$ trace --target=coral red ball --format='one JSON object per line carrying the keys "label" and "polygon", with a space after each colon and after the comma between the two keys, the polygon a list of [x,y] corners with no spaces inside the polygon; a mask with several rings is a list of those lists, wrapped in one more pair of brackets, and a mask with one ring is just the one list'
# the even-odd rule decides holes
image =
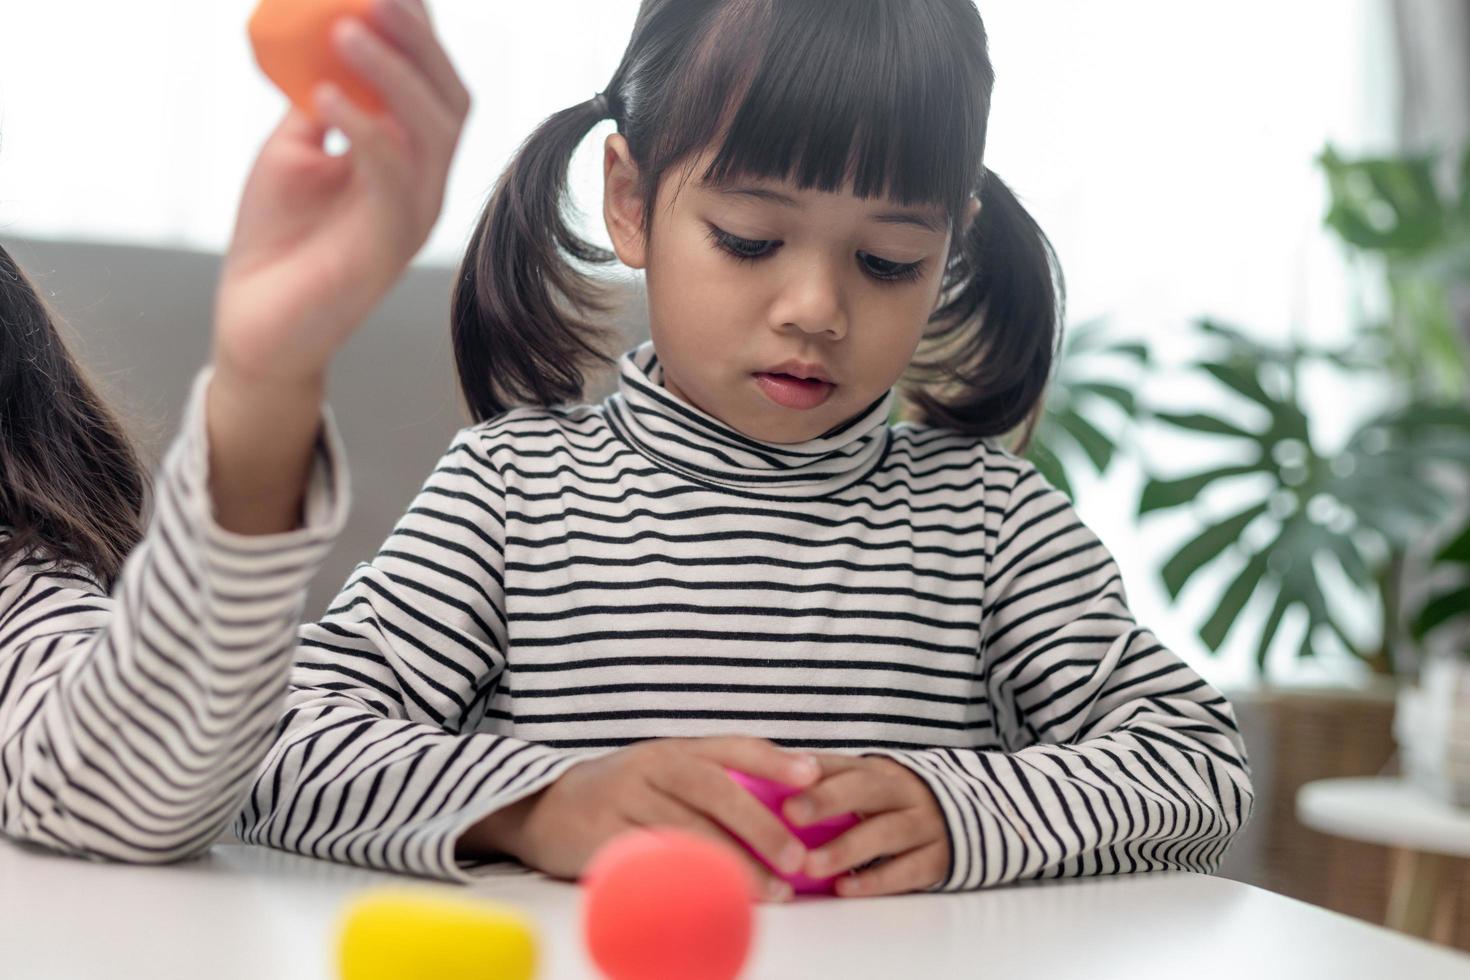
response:
{"label": "coral red ball", "polygon": [[594,857],[584,876],[584,934],[592,960],[612,980],[733,980],[747,960],[753,932],[752,875],[732,848],[673,829],[628,832],[607,843]]}

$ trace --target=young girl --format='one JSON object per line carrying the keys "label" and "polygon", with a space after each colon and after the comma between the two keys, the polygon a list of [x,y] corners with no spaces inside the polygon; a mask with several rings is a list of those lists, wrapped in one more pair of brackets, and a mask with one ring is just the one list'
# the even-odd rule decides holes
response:
{"label": "young girl", "polygon": [[[498,182],[463,264],[452,324],[461,384],[478,424],[461,432],[377,557],[356,571],[324,621],[305,628],[286,719],[238,824],[245,839],[333,859],[463,880],[478,862],[504,854],[556,875],[575,876],[599,844],[627,826],[671,824],[744,839],[778,868],[844,876],[840,895],[967,889],[1023,878],[1177,868],[1210,871],[1251,808],[1247,761],[1228,703],[1130,617],[1115,564],[1057,491],[995,438],[1028,425],[1037,410],[1059,333],[1058,281],[1045,237],[983,160],[992,77],[981,20],[969,0],[645,0],[625,55],[603,94],[546,119]],[[577,264],[613,259],[573,234],[564,218],[567,163],[586,132],[607,116],[604,215],[619,261],[646,274],[652,340],[620,358],[620,390],[601,404],[579,406],[584,367],[602,355],[599,297]],[[810,854],[722,771],[727,766],[803,787],[785,811],[798,824],[853,810],[865,818],[852,831]],[[919,424],[888,425],[897,383],[912,367]]]}
{"label": "young girl", "polygon": [[[197,381],[181,430],[160,471],[152,518],[143,534],[144,475],[122,430],[70,357],[43,301],[8,254],[0,248],[0,833],[65,852],[131,861],[169,861],[201,851],[226,827],[268,745],[278,718],[306,584],[344,521],[348,489],[336,438],[322,418],[321,387],[259,364],[307,363],[313,337],[344,338],[393,281],[429,232],[464,112],[464,97],[418,6],[384,3],[373,14],[373,31],[361,22],[343,26],[342,54],[390,96],[395,112],[373,120],[324,92],[321,117],[353,137],[353,151],[335,159],[322,152],[323,127],[294,112],[267,144],[248,185],[218,294],[214,366]],[[326,276],[337,260],[354,263],[350,282]],[[396,238],[368,240],[362,227],[393,228]]]}

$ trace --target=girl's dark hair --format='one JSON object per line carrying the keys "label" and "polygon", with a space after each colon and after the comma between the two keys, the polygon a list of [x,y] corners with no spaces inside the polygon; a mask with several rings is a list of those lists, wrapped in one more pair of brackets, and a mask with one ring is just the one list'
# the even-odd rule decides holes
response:
{"label": "girl's dark hair", "polygon": [[148,480],[121,425],[79,369],[59,334],[57,320],[10,254],[0,246],[0,565],[19,555],[33,554],[49,561],[79,564],[110,587],[127,555],[140,539]]}
{"label": "girl's dark hair", "polygon": [[911,368],[906,393],[922,422],[986,436],[1021,430],[1021,444],[1030,436],[1060,338],[1063,293],[1060,271],[1048,239],[1007,187],[983,165],[993,76],[982,19],[968,0],[643,0],[626,53],[603,94],[551,116],[529,137],[495,186],[461,266],[451,315],[460,384],[472,415],[480,421],[522,403],[548,405],[581,399],[586,368],[614,363],[614,332],[595,322],[606,301],[579,263],[608,263],[615,257],[578,236],[568,224],[567,172],[574,151],[598,121],[611,114],[639,169],[646,214],[651,214],[660,179],[669,168],[712,146],[717,153],[702,179],[716,183],[742,177],[790,180],[800,187],[836,191],[851,181],[857,196],[944,207],[957,230],[971,196],[978,196],[982,210],[967,232],[955,236],[937,309]]}

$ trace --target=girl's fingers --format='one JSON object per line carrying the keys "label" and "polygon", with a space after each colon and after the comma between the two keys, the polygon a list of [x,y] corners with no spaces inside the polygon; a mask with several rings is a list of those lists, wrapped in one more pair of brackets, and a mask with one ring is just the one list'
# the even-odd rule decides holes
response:
{"label": "girl's fingers", "polygon": [[327,127],[307,113],[293,106],[286,114],[278,125],[268,141],[284,138],[291,141],[321,148],[326,135]]}
{"label": "girl's fingers", "polygon": [[716,737],[692,740],[688,743],[694,754],[749,775],[772,780],[789,786],[802,787],[810,786],[821,776],[821,770],[816,758],[808,754],[791,752],[763,739],[732,737]]}
{"label": "girl's fingers", "polygon": [[898,791],[902,788],[867,769],[853,768],[825,778],[802,793],[788,799],[783,806],[783,814],[793,823],[803,826],[848,813],[873,814],[902,808],[906,802]]}
{"label": "girl's fingers", "polygon": [[826,877],[860,867],[880,857],[901,854],[928,843],[915,825],[912,815],[904,812],[882,813],[866,819],[808,855],[804,870],[811,877]]}
{"label": "girl's fingers", "polygon": [[404,180],[405,162],[402,148],[386,128],[383,121],[358,107],[337,87],[328,83],[319,87],[314,94],[315,102],[324,122],[340,130],[350,142],[354,156],[364,167],[384,178],[392,180]]}
{"label": "girl's fingers", "polygon": [[776,816],[720,768],[696,757],[684,756],[680,763],[664,767],[651,773],[648,778],[655,787],[706,815],[764,857],[769,864],[785,872],[793,872],[801,867],[806,857],[806,849]]}
{"label": "girl's fingers", "polygon": [[891,859],[867,871],[840,879],[835,886],[839,897],[865,897],[905,893],[928,889],[942,880],[946,870],[948,859],[944,843],[940,842],[922,847]]}
{"label": "girl's fingers", "polygon": [[416,11],[424,20],[432,25],[433,18],[424,0],[407,0],[408,5]]}
{"label": "girl's fingers", "polygon": [[427,79],[441,102],[462,119],[470,108],[470,96],[443,47],[434,33],[425,8],[416,0],[380,0],[374,10],[374,19],[386,35]]}
{"label": "girl's fingers", "polygon": [[373,86],[387,105],[392,115],[408,134],[416,146],[446,161],[452,150],[459,127],[450,117],[448,109],[439,102],[425,77],[410,64],[406,57],[376,35],[360,21],[348,17],[334,27],[334,43],[356,73]]}
{"label": "girl's fingers", "polygon": [[[644,794],[630,815],[640,825],[651,828],[664,827],[676,827],[728,845],[735,845],[728,833],[704,815],[655,787],[650,787],[650,792]],[[740,851],[740,855],[752,872],[755,883],[757,899],[769,901],[785,901],[791,897],[792,891],[788,884],[775,876],[748,852]]]}

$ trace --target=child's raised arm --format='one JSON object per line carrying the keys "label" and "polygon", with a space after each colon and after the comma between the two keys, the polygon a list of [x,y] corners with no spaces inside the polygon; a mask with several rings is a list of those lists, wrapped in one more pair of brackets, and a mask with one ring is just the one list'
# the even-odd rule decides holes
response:
{"label": "child's raised arm", "polygon": [[[333,31],[340,56],[380,93],[387,112],[375,116],[356,106],[337,88],[325,84],[315,93],[322,123],[294,109],[266,142],[248,179],[217,295],[213,372],[207,403],[211,492],[220,525],[243,534],[279,531],[296,525],[330,359],[392,286],[427,237],[440,210],[447,173],[469,106],[469,96],[437,40],[420,0],[378,0],[371,25],[345,18]],[[329,125],[346,135],[352,148],[341,156],[328,155],[323,145]]]}
{"label": "child's raised arm", "polygon": [[[353,148],[341,158],[323,152],[324,129],[294,111],[269,139],[250,177],[219,289],[213,372],[196,384],[180,432],[160,471],[153,519],[118,573],[65,546],[119,467],[120,452],[99,439],[100,406],[75,381],[44,304],[14,268],[0,264],[0,320],[32,345],[50,338],[49,350],[12,343],[5,391],[19,412],[0,445],[0,547],[0,833],[78,855],[148,862],[175,860],[205,849],[228,821],[276,726],[306,584],[344,521],[345,470],[321,405],[327,361],[401,273],[431,227],[469,101],[416,0],[379,0],[371,24],[340,24],[342,53],[383,95],[388,114],[371,117],[329,93],[321,93],[323,117],[346,132]],[[53,427],[24,440],[26,415],[45,416]],[[67,492],[52,477],[66,466],[85,475]]]}

